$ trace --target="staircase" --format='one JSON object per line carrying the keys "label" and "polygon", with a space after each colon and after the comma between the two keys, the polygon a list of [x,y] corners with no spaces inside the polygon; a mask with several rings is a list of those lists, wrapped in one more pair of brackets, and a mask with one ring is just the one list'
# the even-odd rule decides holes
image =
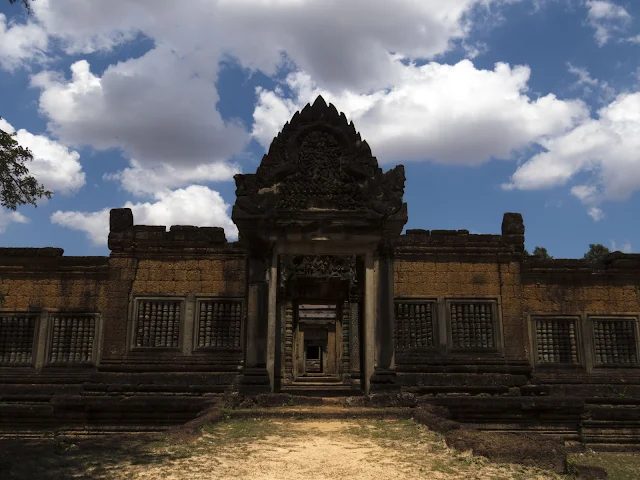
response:
{"label": "staircase", "polygon": [[287,393],[292,395],[320,397],[339,397],[358,396],[362,395],[361,389],[356,390],[350,385],[345,383],[334,377],[328,377],[323,374],[307,374],[306,376],[297,378],[292,384],[284,385],[280,388],[280,393]]}

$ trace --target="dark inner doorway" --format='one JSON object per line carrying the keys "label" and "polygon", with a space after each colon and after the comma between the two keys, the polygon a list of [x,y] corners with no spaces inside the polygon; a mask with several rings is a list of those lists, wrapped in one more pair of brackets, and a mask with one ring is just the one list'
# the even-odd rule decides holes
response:
{"label": "dark inner doorway", "polygon": [[305,373],[323,373],[323,350],[320,345],[312,344],[307,344],[306,346]]}

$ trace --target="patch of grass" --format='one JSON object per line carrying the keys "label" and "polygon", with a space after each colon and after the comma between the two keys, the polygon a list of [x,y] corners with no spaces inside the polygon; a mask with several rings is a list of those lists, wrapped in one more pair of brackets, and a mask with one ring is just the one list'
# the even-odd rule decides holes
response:
{"label": "patch of grass", "polygon": [[571,455],[568,460],[570,464],[573,463],[604,467],[607,472],[609,480],[637,480],[640,476],[640,452],[610,453],[602,452],[594,453],[578,454]]}
{"label": "patch of grass", "polygon": [[221,446],[258,440],[262,440],[269,436],[291,437],[300,433],[293,429],[287,428],[288,422],[276,422],[266,419],[229,419],[224,421],[213,424],[208,424],[203,427],[204,436],[203,440],[208,446],[213,445]]}
{"label": "patch of grass", "polygon": [[449,462],[442,459],[437,458],[433,460],[432,466],[432,470],[438,472],[446,474],[451,475],[458,473],[455,469],[452,468]]}
{"label": "patch of grass", "polygon": [[358,421],[356,426],[350,427],[346,431],[354,435],[377,440],[392,441],[405,441],[408,439],[422,443],[428,443],[441,440],[440,436],[428,430],[417,424],[410,419],[396,419],[392,420],[374,420]]}

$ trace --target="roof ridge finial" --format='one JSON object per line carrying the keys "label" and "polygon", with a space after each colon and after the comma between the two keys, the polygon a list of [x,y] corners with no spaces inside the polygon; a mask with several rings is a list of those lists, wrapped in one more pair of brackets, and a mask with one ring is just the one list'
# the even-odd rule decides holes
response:
{"label": "roof ridge finial", "polygon": [[313,104],[313,107],[319,107],[321,106],[326,108],[327,106],[327,104],[325,100],[321,94],[319,94],[315,100]]}

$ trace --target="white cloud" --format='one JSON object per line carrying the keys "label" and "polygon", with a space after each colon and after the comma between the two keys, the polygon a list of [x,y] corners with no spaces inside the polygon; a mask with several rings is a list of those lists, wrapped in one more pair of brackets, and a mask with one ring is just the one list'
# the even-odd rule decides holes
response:
{"label": "white cloud", "polygon": [[620,251],[624,253],[631,253],[632,251],[632,246],[630,242],[628,240],[624,242],[621,246],[618,246],[615,240],[611,240],[611,251]]}
{"label": "white cloud", "polygon": [[[137,193],[154,189],[151,184],[141,186],[138,179],[150,177],[158,187],[174,188],[184,186],[186,181],[205,182],[218,177],[221,164],[244,148],[249,134],[236,123],[225,124],[216,110],[218,97],[216,85],[220,60],[235,57],[243,66],[272,75],[287,62],[309,73],[320,88],[358,93],[382,89],[404,81],[405,68],[396,58],[433,58],[461,44],[471,56],[480,52],[481,44],[471,46],[465,42],[481,12],[489,12],[487,18],[499,17],[501,6],[519,0],[396,0],[391,8],[388,0],[325,0],[221,0],[214,2],[198,1],[186,8],[179,2],[166,0],[90,2],[70,0],[39,0],[33,4],[35,20],[70,53],[87,53],[110,50],[135,38],[147,37],[155,46],[141,57],[109,66],[101,76],[93,72],[85,59],[73,64],[71,80],[56,72],[43,72],[33,77],[33,85],[41,89],[40,110],[49,120],[49,129],[67,145],[89,145],[99,150],[120,149],[132,166],[110,177],[119,179],[125,189]],[[161,172],[185,171],[190,168],[194,171],[187,180],[178,182]],[[226,172],[235,167],[227,165]]]}
{"label": "white cloud", "polygon": [[[47,189],[51,189],[54,193],[73,194],[85,184],[85,174],[79,161],[80,157],[78,152],[70,150],[62,144],[43,135],[35,135],[23,129],[17,131],[16,140],[18,144],[30,150],[33,155],[33,160],[26,163],[29,172]],[[4,119],[0,119],[0,129],[10,133],[16,132],[14,127]]]}
{"label": "white cloud", "polygon": [[520,166],[513,175],[509,187],[525,190],[541,189],[564,185],[580,173],[591,173],[590,183],[574,186],[570,192],[589,207],[589,213],[596,221],[603,217],[603,211],[596,206],[607,200],[624,200],[640,188],[640,115],[640,93],[621,94],[612,102],[598,111],[598,117],[586,121],[571,131],[540,142],[545,151],[534,156]]}
{"label": "white cloud", "polygon": [[50,119],[49,127],[64,143],[72,145],[89,145],[99,150],[123,149],[127,157],[136,159],[138,168],[167,164],[175,166],[193,166],[223,161],[244,148],[249,136],[241,125],[225,124],[215,109],[218,96],[213,84],[214,78],[195,77],[177,54],[163,48],[152,50],[141,58],[128,60],[108,67],[101,78],[93,74],[87,61],[81,60],[71,65],[72,77],[69,81],[52,72],[43,72],[33,77],[32,84],[41,88],[40,109]]}
{"label": "white cloud", "polygon": [[337,94],[318,88],[309,75],[301,72],[290,74],[285,82],[294,93],[296,101],[284,97],[282,91],[258,90],[258,103],[255,109],[253,135],[265,148],[293,113],[320,94],[329,102],[333,103],[353,121],[381,162],[423,160],[472,165],[480,164],[492,158],[509,158],[515,152],[545,138],[566,132],[589,115],[586,107],[581,101],[563,101],[550,94],[533,100],[528,94],[529,67],[523,66],[512,67],[499,62],[493,70],[479,70],[468,59],[453,65],[433,64],[401,66],[402,76],[393,88],[360,95],[350,92]]}
{"label": "white cloud", "polygon": [[595,93],[598,94],[597,100],[601,103],[606,103],[611,101],[616,97],[616,92],[614,88],[610,86],[608,82],[599,80],[591,76],[588,70],[584,67],[575,66],[568,62],[568,69],[571,74],[576,75],[577,79],[572,87],[577,88],[582,87],[583,97],[588,97]]}
{"label": "white cloud", "polygon": [[588,0],[585,5],[588,7],[587,20],[589,25],[595,29],[595,38],[598,45],[603,46],[610,40],[614,32],[621,32],[625,30],[632,17],[625,8],[612,2],[604,0]]}
{"label": "white cloud", "polygon": [[18,212],[10,211],[4,208],[0,208],[0,233],[4,233],[11,223],[19,223],[24,224],[29,222],[29,219],[20,213]]}
{"label": "white cloud", "polygon": [[600,193],[595,185],[576,185],[571,188],[571,194],[576,197],[584,203],[592,203],[597,202]]}
{"label": "white cloud", "polygon": [[583,67],[574,66],[569,61],[568,66],[569,72],[577,76],[576,84],[586,86],[596,86],[600,83],[591,76],[587,69]]}
{"label": "white cloud", "polygon": [[168,164],[162,164],[145,169],[139,162],[132,160],[130,167],[114,174],[105,174],[104,178],[108,180],[118,180],[125,190],[135,195],[153,195],[160,191],[185,186],[194,182],[211,182],[232,180],[233,176],[241,171],[238,165],[221,162],[199,165],[195,167],[187,167],[180,165],[175,166]]}
{"label": "white cloud", "polygon": [[309,72],[321,86],[336,89],[352,88],[362,91],[390,84],[399,70],[389,58],[388,52],[397,52],[409,58],[432,58],[451,49],[460,41],[468,37],[480,11],[490,12],[489,19],[500,15],[499,7],[519,0],[395,0],[392,5],[386,0],[323,0],[219,0],[215,2],[195,1],[186,8],[181,3],[168,0],[139,1],[117,0],[106,2],[82,2],[71,0],[39,0],[34,3],[34,15],[50,34],[62,40],[68,52],[89,52],[107,50],[142,35],[154,40],[157,45],[165,45],[194,60],[192,70],[214,69],[218,59],[224,54],[235,56],[246,66],[261,70],[270,75],[276,71],[284,51],[303,70]]}
{"label": "white cloud", "polygon": [[55,224],[76,230],[84,231],[91,242],[94,246],[102,246],[106,244],[108,238],[109,228],[109,208],[96,212],[66,211],[57,211],[52,214],[50,218],[51,222]]}
{"label": "white cloud", "polygon": [[36,60],[44,60],[46,51],[48,47],[48,35],[42,27],[30,21],[25,24],[7,23],[6,15],[0,13],[0,67],[8,70],[12,70],[28,62]]}
{"label": "white cloud", "polygon": [[[132,209],[135,224],[142,225],[162,225],[166,226],[177,225],[215,226],[224,228],[227,239],[233,240],[237,238],[238,233],[237,228],[229,216],[230,205],[224,202],[219,193],[203,186],[192,185],[187,188],[161,192],[157,194],[154,202],[141,202],[137,203],[127,202],[123,207]],[[51,215],[51,222],[63,226],[76,230],[84,231],[94,246],[104,246],[107,242],[109,230],[109,207],[96,212],[68,211],[57,211]]]}
{"label": "white cloud", "polygon": [[603,211],[598,207],[590,207],[587,211],[588,215],[596,222],[597,222],[604,218],[605,215]]}

